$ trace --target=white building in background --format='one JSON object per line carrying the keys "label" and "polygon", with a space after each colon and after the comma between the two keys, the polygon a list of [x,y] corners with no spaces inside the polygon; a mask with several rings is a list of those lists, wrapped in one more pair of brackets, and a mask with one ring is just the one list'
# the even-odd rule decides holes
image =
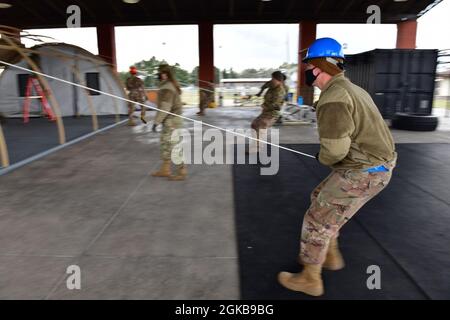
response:
{"label": "white building in background", "polygon": [[435,98],[449,98],[450,96],[450,69],[436,73],[436,77],[435,94]]}
{"label": "white building in background", "polygon": [[254,94],[258,92],[263,84],[271,80],[271,78],[232,78],[230,79],[220,79],[220,87],[225,91],[232,91],[237,93],[243,96],[250,94]]}

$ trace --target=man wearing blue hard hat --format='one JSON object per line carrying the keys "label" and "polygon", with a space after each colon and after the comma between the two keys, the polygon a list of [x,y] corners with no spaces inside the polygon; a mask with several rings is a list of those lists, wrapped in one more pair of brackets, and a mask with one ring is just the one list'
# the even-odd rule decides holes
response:
{"label": "man wearing blue hard hat", "polygon": [[309,48],[303,62],[306,63],[305,81],[308,85],[318,87],[321,91],[320,97],[316,104],[317,123],[320,142],[320,151],[317,155],[317,159],[321,164],[331,167],[332,173],[314,189],[311,195],[311,204],[304,217],[301,235],[299,261],[303,266],[303,271],[299,273],[281,272],[278,276],[279,283],[288,289],[316,296],[324,294],[324,289],[321,275],[322,267],[331,270],[338,270],[344,267],[344,260],[338,248],[337,237],[342,226],[366,203],[386,187],[390,181],[397,157],[393,138],[376,105],[368,93],[354,84],[344,76],[344,63],[345,59],[341,45],[333,38],[322,38],[316,40]]}

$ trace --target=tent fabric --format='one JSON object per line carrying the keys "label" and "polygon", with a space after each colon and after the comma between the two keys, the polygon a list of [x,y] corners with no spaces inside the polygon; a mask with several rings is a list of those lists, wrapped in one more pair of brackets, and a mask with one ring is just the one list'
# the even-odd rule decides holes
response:
{"label": "tent fabric", "polygon": [[[39,67],[43,73],[65,80],[82,84],[86,84],[88,73],[98,73],[99,83],[99,90],[121,97],[126,98],[126,94],[120,80],[108,64],[96,56],[81,48],[72,45],[61,43],[53,43],[36,46],[31,49],[39,52]],[[62,116],[87,115],[92,114],[88,101],[86,90],[55,80],[46,78],[61,109]],[[7,117],[16,117],[22,115],[24,98],[20,96],[18,76],[28,72],[7,66],[0,76],[0,113]],[[90,95],[95,110],[98,115],[127,114],[126,102],[104,95]],[[39,99],[32,99],[30,109],[32,114],[39,114],[41,109]],[[25,60],[20,60],[16,65],[26,68],[30,68]],[[80,81],[74,72],[74,68],[78,70]],[[33,91],[33,95],[38,94]]]}

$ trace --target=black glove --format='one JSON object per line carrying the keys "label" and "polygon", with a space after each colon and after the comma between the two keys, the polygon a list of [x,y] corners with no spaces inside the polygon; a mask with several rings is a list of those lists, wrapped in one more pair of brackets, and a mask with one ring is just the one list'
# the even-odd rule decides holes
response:
{"label": "black glove", "polygon": [[317,152],[315,156],[315,158],[320,164],[319,157],[320,152]]}
{"label": "black glove", "polygon": [[156,127],[157,129],[157,124],[153,124],[152,129],[153,132],[157,132]]}

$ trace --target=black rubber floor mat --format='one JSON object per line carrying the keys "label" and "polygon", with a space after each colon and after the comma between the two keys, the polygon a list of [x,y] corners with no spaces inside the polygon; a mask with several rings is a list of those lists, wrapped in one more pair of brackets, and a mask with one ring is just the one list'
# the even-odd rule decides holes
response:
{"label": "black rubber floor mat", "polygon": [[[340,241],[342,251],[347,264],[346,268],[340,271],[324,271],[325,294],[322,299],[405,299],[450,298],[449,270],[450,258],[448,247],[450,240],[450,207],[438,198],[445,198],[447,190],[437,193],[435,198],[421,189],[428,186],[427,175],[430,179],[429,184],[436,183],[437,176],[430,172],[437,168],[421,164],[438,160],[423,159],[424,154],[415,154],[413,145],[398,145],[399,165],[390,186],[368,204],[342,229]],[[276,176],[260,176],[259,165],[234,165],[234,187],[236,226],[238,241],[241,289],[241,298],[246,299],[316,299],[300,293],[291,292],[281,287],[276,280],[277,273],[282,270],[296,272],[301,269],[296,262],[299,246],[299,236],[303,216],[309,205],[309,195],[313,188],[329,173],[329,169],[320,165],[314,160],[280,150],[280,170]],[[367,268],[372,265],[380,266],[381,273],[381,290],[367,288],[368,273]],[[409,166],[422,165],[421,181],[418,185],[407,182],[415,177]],[[318,145],[289,145],[289,147],[314,155],[318,150]],[[416,146],[424,150],[433,151],[433,147],[440,150],[433,153],[440,158],[444,144]],[[441,177],[442,183],[449,179],[450,167],[442,160],[441,167]]]}

